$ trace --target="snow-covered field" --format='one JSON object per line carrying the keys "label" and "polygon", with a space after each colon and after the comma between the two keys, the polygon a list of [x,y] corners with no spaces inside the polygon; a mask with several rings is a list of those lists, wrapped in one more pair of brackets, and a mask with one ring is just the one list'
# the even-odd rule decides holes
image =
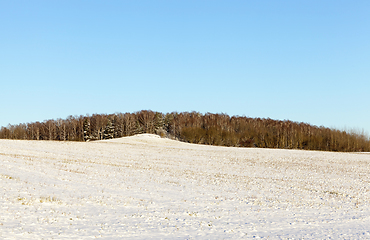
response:
{"label": "snow-covered field", "polygon": [[255,238],[278,239],[370,239],[370,154],[342,153],[290,150],[246,148],[231,148],[188,144],[146,134],[125,138],[92,142],[22,141],[0,140],[0,239],[89,239],[93,238],[118,239],[243,239]]}

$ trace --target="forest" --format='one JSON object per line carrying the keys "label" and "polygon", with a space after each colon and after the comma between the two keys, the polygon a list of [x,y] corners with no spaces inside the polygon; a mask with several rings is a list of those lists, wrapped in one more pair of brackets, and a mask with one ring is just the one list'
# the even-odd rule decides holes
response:
{"label": "forest", "polygon": [[148,110],[144,110],[132,113],[97,114],[82,116],[70,116],[66,119],[46,120],[42,122],[24,123],[16,125],[9,125],[0,129],[0,139],[45,140],[74,141],[90,141],[124,137],[142,133],[150,133],[190,143],[224,146],[293,149],[315,150],[349,152],[370,152],[370,138],[363,133],[350,132],[319,126],[315,126],[305,123],[286,120],[282,121],[262,118],[253,118],[242,116],[230,116],[226,114],[214,114],[210,113],[202,114],[198,112],[174,112],[165,114]]}

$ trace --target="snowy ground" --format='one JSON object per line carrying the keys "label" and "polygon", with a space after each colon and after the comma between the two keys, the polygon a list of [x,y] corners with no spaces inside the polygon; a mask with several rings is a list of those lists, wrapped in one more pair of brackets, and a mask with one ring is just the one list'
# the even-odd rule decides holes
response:
{"label": "snowy ground", "polygon": [[260,238],[277,239],[370,239],[370,154],[338,153],[311,151],[219,147],[187,144],[146,134],[137,136],[106,141],[86,142],[24,141],[0,140],[0,239],[89,239],[93,238],[116,239],[238,239]]}

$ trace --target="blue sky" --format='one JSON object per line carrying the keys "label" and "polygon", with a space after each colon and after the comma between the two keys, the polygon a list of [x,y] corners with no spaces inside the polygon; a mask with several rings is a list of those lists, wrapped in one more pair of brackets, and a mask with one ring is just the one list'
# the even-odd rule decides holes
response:
{"label": "blue sky", "polygon": [[192,111],[277,119],[286,119],[321,126],[362,130],[370,132],[370,1],[313,0],[307,1],[286,0],[282,1],[198,1],[187,0],[179,1],[6,1],[0,0],[0,126],[62,118],[72,115],[81,115],[99,113],[132,112],[148,109],[161,112]]}

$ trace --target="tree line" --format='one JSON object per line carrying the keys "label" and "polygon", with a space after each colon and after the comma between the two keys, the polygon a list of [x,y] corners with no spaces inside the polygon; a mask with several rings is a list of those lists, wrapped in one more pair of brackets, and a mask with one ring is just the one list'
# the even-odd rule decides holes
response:
{"label": "tree line", "polygon": [[344,131],[285,120],[284,121],[261,118],[251,118],[243,116],[231,116],[224,114],[214,114],[210,113],[202,114],[198,112],[174,112],[165,114],[148,110],[144,110],[133,113],[97,114],[82,116],[70,116],[66,119],[48,120],[37,122],[7,126],[0,129],[0,139],[48,140],[73,141],[89,141],[116,138],[143,133],[151,133],[191,143],[225,146],[273,148],[353,152],[370,151],[370,138],[363,133],[350,132]]}

